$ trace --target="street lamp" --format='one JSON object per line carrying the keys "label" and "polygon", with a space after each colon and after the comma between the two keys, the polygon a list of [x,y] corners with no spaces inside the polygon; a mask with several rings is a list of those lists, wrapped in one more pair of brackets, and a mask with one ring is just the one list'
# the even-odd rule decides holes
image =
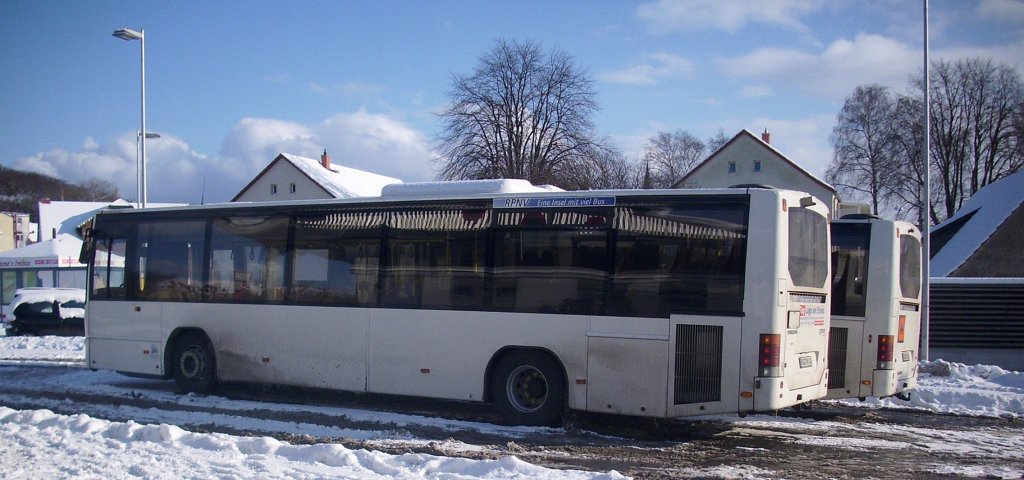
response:
{"label": "street lamp", "polygon": [[[141,208],[141,206],[142,190],[143,181],[140,179],[141,173],[139,166],[140,162],[140,144],[143,140],[142,130],[137,131],[137,153],[136,151],[137,169],[136,175],[137,187],[136,206]],[[147,139],[151,139],[162,138],[158,133],[147,132],[144,137]]]}
{"label": "street lamp", "polygon": [[143,132],[147,132],[146,128],[145,75],[145,43],[144,30],[137,31],[127,28],[123,28],[114,31],[113,36],[128,41],[139,40],[141,47],[141,128],[137,137],[141,142],[141,157],[137,161],[141,179],[139,190],[139,200],[142,208],[146,208],[147,200],[146,152],[146,139],[150,134],[142,135]]}

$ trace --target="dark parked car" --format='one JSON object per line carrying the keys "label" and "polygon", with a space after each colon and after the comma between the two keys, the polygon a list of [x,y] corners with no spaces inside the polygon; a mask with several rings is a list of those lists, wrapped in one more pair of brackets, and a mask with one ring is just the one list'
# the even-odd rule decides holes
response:
{"label": "dark parked car", "polygon": [[84,289],[66,288],[26,288],[18,290],[7,311],[10,312],[4,320],[5,328],[7,336],[26,335],[51,335],[84,336],[85,293]]}

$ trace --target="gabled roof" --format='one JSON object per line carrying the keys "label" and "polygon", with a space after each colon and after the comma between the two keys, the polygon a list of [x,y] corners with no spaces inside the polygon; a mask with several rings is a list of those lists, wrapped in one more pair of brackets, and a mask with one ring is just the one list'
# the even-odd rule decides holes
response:
{"label": "gabled roof", "polygon": [[1019,171],[984,187],[978,191],[952,216],[931,228],[930,234],[934,240],[939,240],[943,242],[938,250],[931,258],[930,275],[936,277],[948,276],[967,261],[993,234],[1024,201],[1024,171]]}
{"label": "gabled roof", "polygon": [[679,188],[692,176],[706,165],[711,162],[723,152],[742,138],[749,138],[755,141],[776,157],[800,172],[813,181],[821,185],[831,192],[835,193],[836,189],[831,185],[820,179],[789,159],[771,145],[747,129],[743,129],[717,150],[678,181],[673,187]]}
{"label": "gabled roof", "polygon": [[330,170],[325,169],[318,160],[293,154],[281,153],[245,186],[231,201],[236,201],[268,172],[273,167],[280,162],[287,162],[334,198],[345,198],[373,196],[379,196],[383,186],[394,183],[402,183],[402,180],[343,166],[332,164]]}

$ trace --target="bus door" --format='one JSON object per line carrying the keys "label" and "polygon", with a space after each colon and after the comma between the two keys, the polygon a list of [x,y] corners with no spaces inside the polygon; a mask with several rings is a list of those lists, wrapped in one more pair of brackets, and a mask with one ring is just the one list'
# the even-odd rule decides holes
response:
{"label": "bus door", "polygon": [[140,366],[151,374],[163,374],[162,356],[162,304],[158,302],[129,301],[128,290],[126,286],[125,264],[127,239],[115,237],[94,239],[95,247],[92,261],[90,293],[87,304],[86,327],[89,366],[98,365],[117,370],[139,371]]}

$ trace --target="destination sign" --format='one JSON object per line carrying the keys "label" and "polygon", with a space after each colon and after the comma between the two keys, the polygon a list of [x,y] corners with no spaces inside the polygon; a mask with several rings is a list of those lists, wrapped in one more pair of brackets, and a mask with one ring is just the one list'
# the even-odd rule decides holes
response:
{"label": "destination sign", "polygon": [[611,196],[603,197],[521,197],[494,199],[492,207],[496,209],[527,208],[565,208],[588,207],[603,207],[614,206],[616,201],[615,197]]}

